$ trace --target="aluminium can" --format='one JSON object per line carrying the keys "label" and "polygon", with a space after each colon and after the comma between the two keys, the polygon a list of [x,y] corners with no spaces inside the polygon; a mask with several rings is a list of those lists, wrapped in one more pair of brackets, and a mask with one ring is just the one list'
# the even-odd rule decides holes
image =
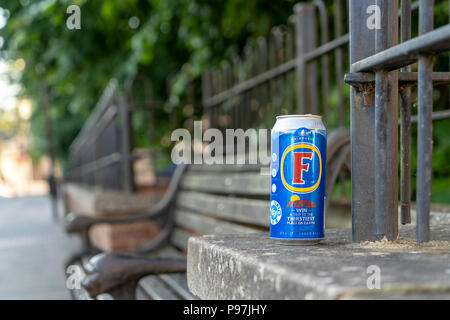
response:
{"label": "aluminium can", "polygon": [[325,220],[326,158],[327,139],[326,130],[320,116],[310,115],[293,115],[289,116],[279,116],[271,133],[271,186],[270,209],[270,237],[286,244],[305,245],[317,244],[324,238]]}

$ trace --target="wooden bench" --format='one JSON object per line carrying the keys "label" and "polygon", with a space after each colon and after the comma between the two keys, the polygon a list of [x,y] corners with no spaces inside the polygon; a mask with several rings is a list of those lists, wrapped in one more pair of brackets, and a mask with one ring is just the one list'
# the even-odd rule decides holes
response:
{"label": "wooden bench", "polygon": [[[210,234],[218,235],[233,234],[267,233],[269,226],[269,218],[270,176],[262,174],[261,167],[256,165],[191,165],[178,167],[172,179],[168,190],[163,199],[148,211],[136,216],[124,218],[95,218],[82,216],[72,213],[67,216],[66,225],[67,232],[78,232],[87,237],[89,228],[98,223],[128,223],[144,219],[156,219],[163,230],[152,242],[139,250],[125,254],[109,254],[103,253],[95,255],[93,250],[89,255],[80,256],[70,263],[80,266],[85,274],[82,284],[92,298],[107,293],[116,299],[193,299],[197,298],[187,289],[186,268],[186,252],[189,237]],[[338,149],[346,150],[349,142],[341,133],[339,141],[347,141],[337,148],[331,135],[328,150],[337,149],[329,154],[339,155]],[[81,290],[75,290],[74,298],[84,298],[88,296]],[[327,184],[336,182],[330,179]]]}

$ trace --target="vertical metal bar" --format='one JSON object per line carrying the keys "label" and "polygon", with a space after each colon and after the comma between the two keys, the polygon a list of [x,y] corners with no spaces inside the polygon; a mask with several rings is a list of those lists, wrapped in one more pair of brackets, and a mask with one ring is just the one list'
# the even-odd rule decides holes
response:
{"label": "vertical metal bar", "polygon": [[[275,68],[277,65],[277,48],[276,39],[274,34],[274,30],[272,28],[268,43],[268,68],[271,69]],[[276,96],[278,92],[275,79],[271,78],[269,81],[269,103],[271,107],[271,110],[274,110],[275,100],[276,100]],[[264,122],[267,126],[267,117],[264,117]]]}
{"label": "vertical metal bar", "polygon": [[[401,224],[410,224],[411,222],[410,208],[411,188],[411,117],[411,86],[405,86],[400,88],[401,102],[401,113],[400,122],[401,141],[400,184],[401,220]],[[401,0],[401,41],[404,42],[411,39],[411,0]],[[410,72],[412,67],[408,66],[401,69],[402,72]]]}
{"label": "vertical metal bar", "polygon": [[[375,73],[375,178],[375,235],[378,240],[385,237],[389,240],[397,240],[398,232],[398,117],[398,71],[387,72],[382,70]],[[398,40],[398,2],[390,0],[377,0],[377,4],[381,12],[381,28],[376,30],[375,34],[376,42],[376,51],[379,52],[397,44]]]}
{"label": "vertical metal bar", "polygon": [[210,85],[208,77],[208,70],[206,70],[202,72],[201,81],[202,95],[202,100],[203,112],[205,115],[208,114],[208,110],[205,110],[206,101],[209,97],[209,87]]}
{"label": "vertical metal bar", "polygon": [[[274,65],[275,67],[279,65],[283,62],[282,49],[282,32],[280,27],[274,27],[271,32],[271,34],[273,41],[272,43],[274,52]],[[272,80],[274,82],[275,92],[273,99],[273,107],[272,111],[278,113],[276,114],[281,114],[282,92],[283,92],[282,83],[281,84],[282,78],[278,77]],[[267,117],[267,121],[271,121],[270,117]],[[271,123],[268,123],[267,127],[271,127]]]}
{"label": "vertical metal bar", "polygon": [[[270,68],[270,43],[265,38],[261,37],[258,40],[258,55],[259,59],[258,64],[259,73],[262,73],[266,71]],[[271,84],[269,80],[260,86],[259,97],[259,102],[258,107],[255,111],[255,122],[258,123],[260,116],[270,103],[269,98],[270,100],[270,92]]]}
{"label": "vertical metal bar", "polygon": [[[245,97],[241,94],[236,97],[236,98],[233,104],[235,104],[234,105],[226,115],[229,119],[230,125],[236,125],[237,121],[236,119],[237,115],[237,110],[242,102],[243,98]],[[233,58],[233,69],[235,73],[236,77],[235,78],[235,84],[242,82],[241,71],[245,71],[243,66],[244,64],[240,57],[236,54]]]}
{"label": "vertical metal bar", "polygon": [[[267,48],[266,41],[264,37],[260,37],[257,39],[256,50],[257,54],[256,65],[256,69],[258,75],[266,71],[267,65]],[[253,126],[257,124],[258,114],[259,110],[263,107],[264,103],[264,97],[266,89],[267,84],[262,84],[257,87],[255,93],[256,94],[255,101],[257,102],[253,102],[251,107],[251,111],[250,115]]]}
{"label": "vertical metal bar", "polygon": [[[416,237],[417,242],[426,242],[430,240],[429,220],[430,202],[432,187],[431,183],[432,177],[432,116],[433,104],[432,95],[433,91],[431,75],[433,68],[433,56],[419,56],[418,81],[418,127],[417,182],[417,210]],[[434,0],[420,0],[419,15],[419,34],[422,35],[433,29],[433,20]]]}
{"label": "vertical metal bar", "polygon": [[[143,74],[137,75],[142,79],[144,86],[145,93],[144,91],[145,100],[144,104],[146,105],[147,109],[148,122],[147,125],[147,136],[149,147],[149,156],[151,163],[152,168],[156,171],[156,163],[157,159],[155,150],[153,147],[155,136],[155,129],[156,131],[155,122],[155,106],[153,102],[153,87],[151,82],[149,78]],[[132,99],[132,94],[130,91],[129,98]],[[131,129],[131,119],[129,119],[130,125]],[[130,105],[127,106],[130,107]]]}
{"label": "vertical metal bar", "polygon": [[[211,83],[210,90],[210,97],[212,97],[216,94],[217,90],[217,85],[215,69],[211,69],[209,73],[210,85]],[[209,107],[208,114],[209,119],[211,128],[215,128],[217,125],[216,120],[216,116],[218,113],[217,109],[220,107],[216,105]]]}
{"label": "vertical metal bar", "polygon": [[[336,84],[338,95],[337,109],[338,115],[338,126],[342,128],[344,125],[345,118],[344,109],[343,83],[343,52],[341,46],[334,51],[335,55],[335,74]],[[341,0],[334,0],[334,19],[335,39],[341,36],[343,32],[342,29],[342,13],[341,9],[342,4]],[[345,174],[341,171],[339,178],[341,196],[345,196],[346,192],[345,178]]]}
{"label": "vertical metal bar", "polygon": [[[170,114],[170,126],[171,130],[175,130],[178,126],[178,122],[177,111],[176,105],[169,98]],[[203,105],[206,100],[207,84],[208,86],[206,79],[205,81],[205,76],[207,71],[202,72],[202,78],[201,82],[202,88],[202,107]],[[172,78],[170,74],[166,79],[166,91],[167,97],[170,97]]]}
{"label": "vertical metal bar", "polygon": [[122,158],[124,186],[124,191],[131,194],[134,190],[134,175],[133,171],[132,148],[131,126],[130,115],[130,109],[127,100],[123,95],[118,98],[119,105],[119,109],[121,114],[122,134]]}
{"label": "vertical metal bar", "polygon": [[[294,103],[293,100],[293,91],[294,93],[292,82],[293,84],[293,72],[289,71],[291,72],[286,73],[285,78],[285,91],[284,108],[286,112],[292,112]],[[286,30],[286,61],[291,61],[293,57],[293,40],[292,23],[288,23]]]}
{"label": "vertical metal bar", "polygon": [[[250,125],[248,123],[249,121],[248,112],[250,109],[251,93],[252,89],[243,94],[243,103],[240,107],[239,117],[238,115],[240,121],[239,126],[233,128],[245,128]],[[251,45],[247,45],[244,49],[245,59],[247,63],[247,79],[251,79],[252,77],[256,75],[256,70],[254,66],[255,64],[255,49]]]}
{"label": "vertical metal bar", "polygon": [[[342,48],[338,47],[335,51],[335,58],[336,78],[336,82],[338,93],[338,104],[337,108],[338,114],[338,121],[339,127],[344,127],[344,115],[343,104],[344,106],[343,97],[343,83],[342,85],[343,77],[343,59]],[[342,29],[342,19],[341,4],[342,6],[341,0],[334,0],[334,17],[335,39],[341,36],[343,32]]]}
{"label": "vertical metal bar", "polygon": [[[324,117],[325,124],[328,124],[329,114],[328,100],[329,82],[329,65],[328,54],[324,54],[321,58],[321,65],[322,89],[322,100],[321,100],[323,119]],[[322,0],[313,0],[318,9],[320,18],[321,32],[321,44],[324,45],[328,42],[328,23],[326,7]]]}
{"label": "vertical metal bar", "polygon": [[305,63],[304,55],[316,47],[316,33],[311,30],[316,30],[315,11],[315,6],[310,3],[301,3],[294,6],[295,20],[295,39],[297,66],[296,71],[297,89],[297,111],[302,114],[307,113],[317,113],[318,108],[317,101],[317,77],[316,62]]}
{"label": "vertical metal bar", "polygon": [[[352,239],[356,242],[375,239],[373,230],[374,230],[375,195],[374,184],[374,157],[375,149],[374,145],[375,137],[374,132],[375,115],[373,102],[368,105],[364,105],[364,92],[351,87],[351,137],[352,173],[351,177],[352,193]],[[367,15],[366,11],[369,6],[373,4],[373,0],[349,0],[350,63],[354,63],[375,53],[375,31],[367,28],[366,23]]]}
{"label": "vertical metal bar", "polygon": [[[119,138],[122,131],[120,125],[117,121],[117,116],[112,120],[99,135],[98,142],[98,157],[102,158],[111,154],[117,153],[121,154],[121,145]],[[95,184],[107,189],[121,190],[124,184],[122,180],[122,168],[120,163],[116,163],[105,167],[100,166],[96,162],[96,169],[99,179]],[[109,108],[112,108],[116,106],[112,104]]]}

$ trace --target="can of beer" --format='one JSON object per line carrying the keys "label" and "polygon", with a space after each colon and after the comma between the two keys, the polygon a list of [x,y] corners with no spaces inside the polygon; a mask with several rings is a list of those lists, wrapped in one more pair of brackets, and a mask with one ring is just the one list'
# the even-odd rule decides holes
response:
{"label": "can of beer", "polygon": [[271,174],[270,237],[281,241],[286,244],[309,245],[316,244],[324,238],[325,219],[326,157],[327,139],[325,127],[320,116],[308,115],[294,115],[290,116],[279,116],[271,133]]}

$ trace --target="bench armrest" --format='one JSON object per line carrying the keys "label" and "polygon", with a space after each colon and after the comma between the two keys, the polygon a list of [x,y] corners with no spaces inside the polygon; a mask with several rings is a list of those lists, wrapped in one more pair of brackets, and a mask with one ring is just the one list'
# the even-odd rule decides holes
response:
{"label": "bench armrest", "polygon": [[85,269],[87,274],[82,283],[82,285],[93,299],[101,293],[108,293],[117,299],[135,299],[135,292],[138,281],[144,276],[154,274],[186,272],[187,261],[185,257],[175,258],[159,258],[161,257],[147,258],[132,255],[114,254],[107,254],[103,253],[92,257]]}
{"label": "bench armrest", "polygon": [[120,223],[129,223],[147,219],[155,218],[167,213],[173,203],[183,174],[186,168],[186,165],[179,165],[176,170],[172,178],[167,191],[161,200],[148,210],[142,213],[131,216],[114,218],[108,217],[92,217],[72,212],[67,215],[65,219],[65,228],[67,233],[78,233],[84,235],[86,235],[91,227],[96,224],[103,223],[113,224]]}
{"label": "bench armrest", "polygon": [[156,210],[150,210],[143,213],[125,217],[93,217],[81,214],[74,212],[69,213],[66,217],[64,223],[66,232],[70,234],[71,233],[78,233],[82,234],[88,231],[93,225],[104,223],[111,224],[126,223],[130,223],[147,219],[156,218],[168,211],[169,207],[168,205],[167,208],[155,208]]}

